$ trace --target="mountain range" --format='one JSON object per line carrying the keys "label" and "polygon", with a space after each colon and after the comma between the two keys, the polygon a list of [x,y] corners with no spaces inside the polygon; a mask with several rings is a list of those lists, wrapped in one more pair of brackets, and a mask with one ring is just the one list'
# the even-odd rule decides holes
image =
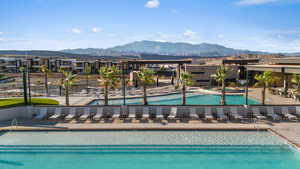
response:
{"label": "mountain range", "polygon": [[[202,44],[176,43],[167,42],[147,41],[138,41],[131,43],[127,44],[105,49],[101,48],[89,48],[81,49],[83,48],[73,49],[66,49],[59,51],[33,50],[29,51],[9,50],[0,50],[0,55],[20,55],[43,56],[62,57],[85,58],[101,58],[124,57],[136,58],[155,59],[179,59],[195,57],[213,57],[234,56],[244,54],[273,54],[269,53],[257,51],[243,50],[228,48],[224,46],[216,44],[200,43]],[[286,53],[285,56],[292,56],[299,55],[299,53]]]}

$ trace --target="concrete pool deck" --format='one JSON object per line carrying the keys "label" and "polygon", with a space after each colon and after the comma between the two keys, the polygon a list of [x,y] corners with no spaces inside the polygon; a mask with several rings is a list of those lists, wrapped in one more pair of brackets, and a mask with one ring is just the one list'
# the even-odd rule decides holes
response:
{"label": "concrete pool deck", "polygon": [[63,131],[78,130],[82,131],[87,130],[253,130],[251,131],[260,130],[270,130],[270,131],[286,140],[299,149],[300,149],[300,123],[296,122],[289,122],[273,123],[266,121],[258,124],[250,123],[208,123],[196,121],[191,121],[188,123],[170,123],[166,124],[158,123],[126,123],[122,122],[100,123],[75,123],[77,122],[70,123],[43,121],[22,120],[18,122],[18,126],[11,126],[10,121],[0,122],[0,131],[59,131]]}

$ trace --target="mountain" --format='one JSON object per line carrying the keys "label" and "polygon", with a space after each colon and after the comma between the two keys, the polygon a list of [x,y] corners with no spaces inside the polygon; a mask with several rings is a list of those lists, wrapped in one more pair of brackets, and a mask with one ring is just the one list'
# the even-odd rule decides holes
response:
{"label": "mountain", "polygon": [[139,41],[135,42],[124,45],[106,49],[107,50],[116,52],[127,53],[137,53],[158,54],[165,55],[186,56],[190,55],[199,56],[226,56],[244,54],[263,54],[263,52],[252,51],[242,50],[238,50],[230,48],[225,47],[220,45],[204,43],[200,44],[178,43],[165,42],[147,41]]}
{"label": "mountain", "polygon": [[[99,56],[96,56],[88,54],[82,54],[70,53],[58,51],[39,50],[38,50],[0,50],[0,55],[18,56],[27,56],[25,55],[31,56],[48,57],[52,57],[69,58],[99,58]],[[109,56],[110,58],[112,57],[110,56]]]}

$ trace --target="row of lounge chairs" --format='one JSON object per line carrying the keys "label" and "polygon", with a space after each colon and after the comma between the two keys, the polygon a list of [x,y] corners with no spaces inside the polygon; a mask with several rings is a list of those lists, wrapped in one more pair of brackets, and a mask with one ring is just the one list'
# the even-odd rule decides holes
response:
{"label": "row of lounge chairs", "polygon": [[40,120],[45,119],[54,120],[63,119],[69,121],[75,119],[83,121],[90,119],[95,121],[108,118],[111,119],[141,119],[145,120],[150,119],[165,120],[190,119],[197,120],[202,119],[206,121],[210,121],[214,120],[223,121],[235,120],[239,121],[244,119],[255,118],[258,120],[265,120],[270,119],[275,121],[286,120],[293,121],[297,121],[300,116],[300,107],[296,107],[296,111],[294,114],[290,113],[288,107],[282,107],[280,112],[276,113],[275,114],[274,107],[267,107],[266,110],[268,111],[262,111],[257,107],[253,107],[250,109],[246,109],[246,113],[242,112],[236,107],[230,107],[230,112],[225,113],[225,109],[222,107],[217,107],[215,114],[212,107],[205,107],[203,112],[197,111],[196,107],[190,107],[182,109],[176,106],[171,107],[169,113],[167,114],[163,112],[163,107],[159,106],[155,107],[155,113],[150,113],[150,107],[142,107],[142,111],[137,111],[137,107],[130,106],[129,108],[125,107],[113,107],[109,110],[104,111],[104,107],[97,107],[96,112],[92,113],[90,110],[90,107],[84,107],[82,113],[76,113],[76,107],[70,107],[68,113],[62,113],[62,107],[55,108],[54,113],[50,115],[46,107],[40,108],[38,114],[33,119]]}

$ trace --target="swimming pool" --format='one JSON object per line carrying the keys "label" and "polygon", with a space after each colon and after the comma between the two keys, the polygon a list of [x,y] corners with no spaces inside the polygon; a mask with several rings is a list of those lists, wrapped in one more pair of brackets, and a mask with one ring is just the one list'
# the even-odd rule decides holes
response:
{"label": "swimming pool", "polygon": [[[187,104],[192,105],[219,105],[220,103],[220,99],[221,99],[220,95],[205,95],[195,94],[189,93],[191,94],[187,94]],[[182,104],[182,101],[181,94],[171,94],[173,95],[162,96],[148,97],[148,101],[150,105],[178,105]],[[228,95],[227,94],[226,99],[228,105],[241,105],[245,104],[245,97],[242,95]],[[130,99],[126,98],[126,104],[142,104],[142,98],[134,98]],[[119,105],[123,104],[123,100],[121,99],[114,99],[109,101],[109,104],[114,105]],[[248,103],[249,105],[259,104],[259,102],[255,100],[249,98]],[[96,100],[92,102],[91,101],[90,105],[97,105],[102,104],[102,100]]]}
{"label": "swimming pool", "polygon": [[63,131],[61,132],[2,132],[0,138],[0,168],[7,169],[94,169],[102,168],[117,169],[131,168],[129,169],[168,169],[170,168],[181,169],[265,169],[269,168],[276,169],[300,169],[300,153],[282,140],[268,132],[236,131],[101,131],[67,132]]}

